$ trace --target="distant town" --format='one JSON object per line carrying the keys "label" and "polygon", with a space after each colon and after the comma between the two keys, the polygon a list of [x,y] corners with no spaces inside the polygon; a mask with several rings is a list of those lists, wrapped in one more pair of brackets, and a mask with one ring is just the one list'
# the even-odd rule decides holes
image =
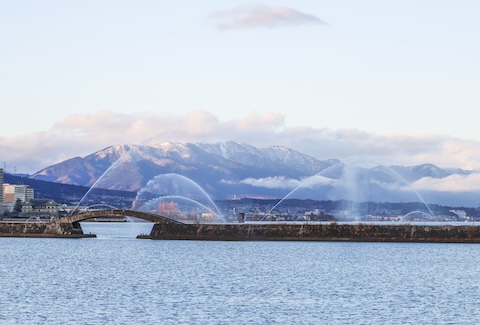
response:
{"label": "distant town", "polygon": [[[220,214],[225,222],[246,222],[250,221],[273,222],[311,221],[338,222],[346,221],[375,222],[413,222],[417,221],[426,222],[434,221],[449,222],[459,222],[480,221],[480,209],[476,208],[456,207],[451,207],[436,205],[428,205],[418,202],[396,203],[389,203],[337,201],[323,201],[292,199],[283,199],[236,198],[231,200],[216,200],[213,207],[208,211],[202,208],[196,207],[184,208],[180,203],[173,200],[162,201],[157,207],[157,213],[186,221],[198,221],[211,222],[216,220],[215,215]],[[36,181],[37,189],[21,177],[10,178],[20,184],[5,183],[3,169],[0,169],[0,195],[1,203],[0,218],[10,220],[24,221],[51,220],[71,214],[77,210],[110,208],[125,209],[131,209],[136,193],[95,189],[88,197],[82,198],[89,188],[83,187],[67,187],[63,184]]]}

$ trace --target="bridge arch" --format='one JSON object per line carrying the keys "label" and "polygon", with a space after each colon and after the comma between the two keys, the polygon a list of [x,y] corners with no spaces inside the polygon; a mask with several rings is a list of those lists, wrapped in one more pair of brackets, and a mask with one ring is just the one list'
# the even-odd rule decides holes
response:
{"label": "bridge arch", "polygon": [[129,210],[112,209],[110,210],[97,210],[82,212],[57,219],[53,223],[69,223],[73,224],[82,221],[92,218],[101,217],[113,216],[118,217],[133,217],[156,223],[166,224],[170,223],[179,224],[183,224],[176,220],[166,217],[151,213]]}

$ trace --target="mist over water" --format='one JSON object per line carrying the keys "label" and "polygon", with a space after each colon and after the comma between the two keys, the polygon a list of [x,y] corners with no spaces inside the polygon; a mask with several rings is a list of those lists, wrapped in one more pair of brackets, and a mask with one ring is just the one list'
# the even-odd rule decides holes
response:
{"label": "mist over water", "polygon": [[[364,161],[350,164],[339,163],[327,168],[313,176],[300,180],[298,185],[287,193],[272,206],[266,213],[266,215],[272,213],[276,208],[280,209],[285,200],[290,199],[303,199],[308,198],[321,201],[326,200],[337,201],[336,210],[340,212],[342,216],[351,220],[362,221],[365,216],[362,211],[361,205],[366,202],[419,202],[424,205],[422,211],[409,211],[417,213],[414,215],[424,217],[428,220],[438,220],[428,204],[419,191],[415,190],[408,181],[391,168],[374,162],[362,162]],[[372,169],[372,167],[384,182],[373,182],[367,177],[365,168]]]}

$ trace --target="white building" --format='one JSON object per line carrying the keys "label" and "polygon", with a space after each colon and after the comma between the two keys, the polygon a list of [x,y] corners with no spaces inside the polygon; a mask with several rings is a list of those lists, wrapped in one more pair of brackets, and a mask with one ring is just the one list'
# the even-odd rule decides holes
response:
{"label": "white building", "polygon": [[4,208],[3,211],[13,211],[15,203],[18,198],[23,204],[34,198],[34,189],[26,185],[16,185],[5,183],[1,187],[2,192],[1,199],[3,200],[3,204]]}
{"label": "white building", "polygon": [[26,185],[3,184],[3,199],[5,203],[15,203],[19,198],[23,204],[28,201],[34,198],[34,189]]}

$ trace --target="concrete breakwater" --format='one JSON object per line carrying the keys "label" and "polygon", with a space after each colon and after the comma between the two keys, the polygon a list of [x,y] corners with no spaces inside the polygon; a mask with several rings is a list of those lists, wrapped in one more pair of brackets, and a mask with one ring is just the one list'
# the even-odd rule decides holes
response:
{"label": "concrete breakwater", "polygon": [[79,224],[71,223],[44,222],[40,223],[32,223],[4,222],[0,222],[0,237],[31,237],[54,238],[72,238],[95,237],[95,235],[89,234],[84,234]]}
{"label": "concrete breakwater", "polygon": [[480,243],[480,227],[474,226],[453,226],[449,225],[433,226],[402,224],[398,225],[340,224],[335,223],[327,224],[184,224],[165,223],[161,224],[155,224],[150,235],[137,236],[144,239],[185,240],[216,240],[239,241],[271,240],[282,241],[353,241],[376,242],[428,242],[451,243]]}
{"label": "concrete breakwater", "polygon": [[288,241],[364,241],[387,242],[433,242],[456,243],[480,243],[480,226],[426,225],[398,224],[381,225],[377,224],[341,224],[333,222],[328,224],[308,223],[251,223],[217,224],[185,223],[166,217],[144,212],[125,210],[102,210],[81,213],[46,222],[22,222],[4,221],[0,222],[0,237],[55,237],[68,238],[95,237],[95,235],[83,233],[80,223],[82,221],[100,217],[135,217],[154,223],[151,233],[147,235],[141,235],[137,237],[142,239],[195,240],[218,240],[241,241],[267,240]]}

